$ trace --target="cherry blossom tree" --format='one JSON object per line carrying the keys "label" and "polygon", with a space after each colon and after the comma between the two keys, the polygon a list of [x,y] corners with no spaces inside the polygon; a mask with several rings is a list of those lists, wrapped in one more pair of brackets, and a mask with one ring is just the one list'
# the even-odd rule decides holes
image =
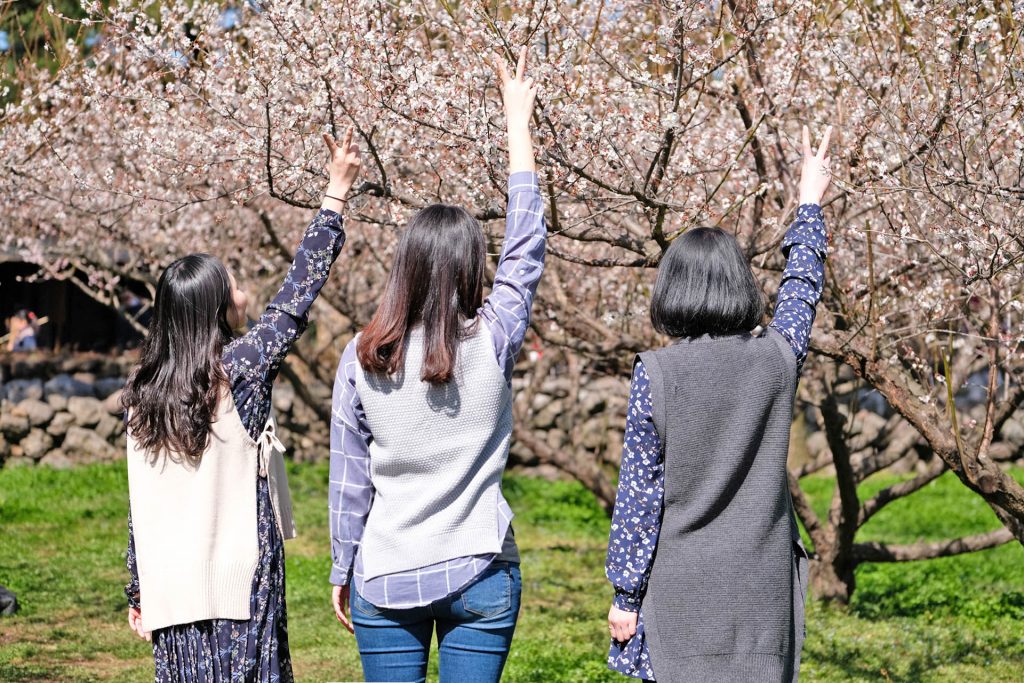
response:
{"label": "cherry blossom tree", "polygon": [[[109,302],[127,279],[153,283],[164,265],[185,252],[218,253],[257,294],[269,296],[325,181],[319,133],[354,125],[367,158],[365,179],[350,205],[349,243],[317,315],[329,333],[303,348],[284,372],[322,418],[340,343],[371,316],[398,232],[410,213],[436,200],[467,205],[484,224],[496,256],[502,232],[505,150],[492,62],[528,44],[541,90],[534,119],[550,231],[549,260],[528,347],[541,352],[522,363],[515,438],[538,458],[580,479],[610,509],[616,451],[582,444],[579,392],[598,377],[627,377],[634,352],[660,344],[645,317],[655,268],[668,243],[691,226],[719,225],[735,232],[771,297],[784,264],[777,248],[795,211],[800,127],[834,125],[832,163],[837,175],[824,211],[832,234],[825,292],[800,390],[800,406],[822,426],[828,448],[790,474],[795,507],[814,545],[814,590],[823,597],[847,600],[860,562],[905,561],[966,552],[1024,538],[1024,489],[1001,464],[1022,454],[1002,433],[1023,401],[1024,119],[1023,7],[1008,0],[964,2],[607,0],[260,2],[237,4],[177,0],[149,7],[126,1],[83,4],[87,19],[63,19],[100,36],[90,51],[73,41],[52,46],[59,68],[18,65],[19,91],[2,113],[1,245],[39,264],[41,276],[65,278]],[[857,542],[857,530],[889,502],[912,493],[948,470],[985,500],[1004,525],[999,531],[935,544],[895,545]],[[563,435],[554,441],[528,427],[534,395],[552,373],[567,379]],[[799,487],[799,477],[833,466],[838,484],[828,517],[818,518]],[[863,501],[856,486],[871,474],[909,459],[920,462],[914,476]],[[868,391],[882,397],[893,414],[868,436],[861,427],[873,418],[856,403]],[[954,399],[979,371],[986,378],[980,406],[966,410]]]}

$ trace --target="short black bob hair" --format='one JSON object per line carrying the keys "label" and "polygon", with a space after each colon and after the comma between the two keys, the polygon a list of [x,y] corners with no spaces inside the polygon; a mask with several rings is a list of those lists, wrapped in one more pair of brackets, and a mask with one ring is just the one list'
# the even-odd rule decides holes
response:
{"label": "short black bob hair", "polygon": [[751,331],[761,324],[765,311],[765,302],[751,269],[734,236],[720,228],[702,227],[689,230],[673,241],[661,260],[651,304],[650,316],[654,328],[660,332],[676,338],[693,338],[707,334],[712,336]]}

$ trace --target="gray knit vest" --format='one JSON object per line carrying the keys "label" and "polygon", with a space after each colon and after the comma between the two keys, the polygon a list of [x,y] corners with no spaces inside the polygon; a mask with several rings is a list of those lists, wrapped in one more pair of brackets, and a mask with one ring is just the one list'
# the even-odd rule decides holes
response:
{"label": "gray knit vest", "polygon": [[444,385],[433,385],[420,379],[423,356],[423,327],[417,326],[407,334],[403,370],[391,376],[365,373],[357,363],[356,386],[373,439],[369,447],[371,478],[375,491],[360,547],[366,580],[471,555],[501,553],[497,559],[518,559],[510,533],[501,535],[498,512],[502,475],[507,459],[512,426],[512,395],[498,365],[489,331],[480,323],[474,332],[458,345],[453,379]]}
{"label": "gray knit vest", "polygon": [[665,492],[663,518],[650,578],[642,606],[653,667],[658,683],[687,682],[716,683],[795,681],[800,643],[794,616],[794,535],[797,530],[788,491],[786,465],[797,373],[795,357],[785,339],[771,328],[759,336],[745,334],[684,339],[666,348],[640,354],[651,382],[654,423],[665,450]]}

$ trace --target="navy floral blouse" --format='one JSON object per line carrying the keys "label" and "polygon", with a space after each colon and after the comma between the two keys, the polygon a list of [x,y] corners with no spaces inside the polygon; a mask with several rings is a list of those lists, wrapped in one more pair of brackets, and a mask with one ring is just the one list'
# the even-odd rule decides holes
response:
{"label": "navy floral blouse", "polygon": [[[259,561],[251,592],[251,618],[247,621],[217,619],[172,626],[152,633],[156,682],[193,681],[288,683],[293,680],[288,645],[283,542],[276,526],[266,477],[256,477]],[[230,342],[223,351],[223,360],[238,413],[250,436],[258,440],[270,415],[272,386],[284,357],[307,327],[309,309],[321,290],[345,241],[342,216],[322,208],[307,228],[282,287],[270,305],[246,334]],[[126,561],[131,579],[124,591],[131,606],[144,609],[144,596],[140,596],[133,530],[129,516],[129,543]]]}
{"label": "navy floral blouse", "polygon": [[[646,590],[659,533],[664,492],[664,465],[660,438],[653,423],[653,409],[649,378],[643,363],[637,358],[632,377],[619,479],[606,562],[606,575],[615,589],[613,604],[620,609],[638,613],[636,634],[625,642],[611,641],[608,659],[608,668],[629,676],[653,680],[654,674],[645,640],[641,602]],[[770,325],[785,337],[796,356],[798,372],[805,360],[816,307],[823,290],[825,260],[828,241],[820,206],[806,203],[798,208],[796,219],[783,238],[782,251],[787,260],[777,298],[774,317]]]}

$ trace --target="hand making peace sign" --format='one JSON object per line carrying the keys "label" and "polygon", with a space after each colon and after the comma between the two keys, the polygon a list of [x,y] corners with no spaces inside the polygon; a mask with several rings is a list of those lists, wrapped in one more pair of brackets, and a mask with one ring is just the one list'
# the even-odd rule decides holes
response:
{"label": "hand making peace sign", "polygon": [[817,152],[813,153],[810,142],[810,135],[808,127],[804,125],[802,130],[803,148],[803,156],[801,174],[799,186],[799,204],[820,204],[825,193],[830,184],[832,176],[830,165],[830,158],[826,156],[832,131],[832,125],[827,127]]}
{"label": "hand making peace sign", "polygon": [[533,78],[525,76],[527,52],[525,45],[520,51],[514,77],[509,75],[508,71],[503,59],[499,59],[497,63],[497,70],[501,83],[508,130],[513,130],[524,127],[528,127],[533,111],[537,88]]}

